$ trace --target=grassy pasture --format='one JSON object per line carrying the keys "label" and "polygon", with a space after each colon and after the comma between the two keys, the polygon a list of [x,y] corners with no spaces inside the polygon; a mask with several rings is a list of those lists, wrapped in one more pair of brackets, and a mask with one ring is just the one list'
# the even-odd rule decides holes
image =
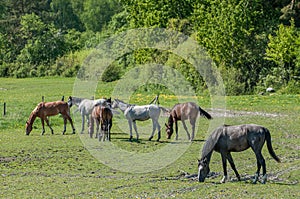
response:
{"label": "grassy pasture", "polygon": [[[251,178],[256,170],[256,162],[253,152],[249,150],[239,153],[232,153],[236,166],[243,180],[239,182],[235,181],[235,176],[228,164],[229,175],[233,180],[224,184],[218,184],[222,177],[222,170],[220,154],[213,153],[210,168],[214,175],[202,183],[184,177],[185,173],[193,174],[197,172],[197,161],[205,139],[208,135],[209,121],[202,118],[198,120],[198,129],[195,140],[181,156],[170,164],[160,169],[145,173],[123,172],[121,168],[113,168],[93,157],[85,144],[84,140],[89,139],[87,134],[80,135],[81,121],[78,113],[73,113],[74,109],[72,107],[72,115],[76,126],[77,134],[72,136],[70,124],[67,128],[67,135],[62,135],[63,124],[61,116],[51,117],[51,123],[56,135],[51,135],[47,126],[45,135],[41,136],[41,125],[39,120],[35,121],[33,130],[29,136],[25,135],[25,123],[30,113],[36,105],[45,95],[45,101],[53,101],[72,95],[74,79],[70,78],[37,78],[33,79],[0,79],[0,166],[1,198],[173,198],[299,198],[300,159],[299,155],[300,143],[300,113],[300,95],[270,95],[234,96],[226,97],[226,107],[230,113],[225,119],[226,124],[256,123],[266,126],[271,131],[273,147],[276,153],[281,159],[282,163],[277,163],[270,157],[265,146],[263,150],[269,176],[267,184],[251,184]],[[112,131],[112,143],[120,149],[134,153],[150,153],[163,148],[174,141],[174,137],[170,140],[165,139],[165,133],[163,128],[161,142],[147,140],[151,133],[143,131],[149,127],[150,122],[138,123],[141,140],[140,142],[128,142],[128,128],[123,116],[119,114],[114,116],[114,125]],[[130,102],[138,104],[149,103],[155,95],[154,93],[137,92],[131,97]],[[97,88],[96,97],[109,96],[115,86],[115,82],[107,84],[100,83]],[[170,108],[177,102],[177,97],[170,95],[160,95],[160,105]],[[199,103],[206,111],[214,113],[210,108],[210,96],[198,96]],[[181,123],[179,123],[179,133],[181,141],[187,138]],[[3,102],[7,102],[7,115],[3,117]],[[99,147],[104,147],[108,144],[91,141]],[[161,117],[160,124],[164,124],[166,117]],[[185,100],[190,100],[185,96],[179,96]],[[167,151],[170,155],[176,151]],[[147,161],[146,164],[156,163]],[[115,161],[121,161],[121,157]]]}

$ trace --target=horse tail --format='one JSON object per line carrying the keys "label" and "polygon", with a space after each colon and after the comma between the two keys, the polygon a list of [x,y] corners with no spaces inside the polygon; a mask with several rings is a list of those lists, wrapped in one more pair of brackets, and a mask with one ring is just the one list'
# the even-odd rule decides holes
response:
{"label": "horse tail", "polygon": [[199,111],[201,116],[203,116],[208,119],[213,119],[211,115],[200,107],[198,105]]}
{"label": "horse tail", "polygon": [[271,156],[278,162],[280,162],[280,160],[275,153],[273,149],[271,141],[271,137],[270,133],[268,129],[264,129],[266,130],[265,133],[267,145],[268,150]]}

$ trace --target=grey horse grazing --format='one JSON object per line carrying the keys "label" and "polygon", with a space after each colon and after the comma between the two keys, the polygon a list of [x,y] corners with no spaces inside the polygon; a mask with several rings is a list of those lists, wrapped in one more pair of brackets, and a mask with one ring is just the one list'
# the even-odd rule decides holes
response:
{"label": "grey horse grazing", "polygon": [[216,151],[220,153],[222,158],[224,176],[220,183],[224,183],[227,179],[227,175],[226,162],[228,160],[238,180],[240,180],[240,176],[236,168],[232,157],[230,152],[240,152],[245,150],[251,147],[254,152],[256,156],[257,162],[257,171],[253,183],[256,183],[258,180],[261,167],[263,168],[263,173],[262,184],[266,183],[267,178],[266,171],[266,166],[264,157],[262,155],[261,150],[266,140],[267,144],[267,147],[270,154],[278,163],[280,160],[276,155],[272,147],[271,140],[271,136],[269,131],[267,128],[254,124],[243,124],[245,125],[230,126],[226,125],[219,127],[213,131],[207,140],[203,147],[201,160],[198,161],[198,178],[199,182],[203,182],[210,171],[209,166],[210,161],[213,151]]}
{"label": "grey horse grazing", "polygon": [[160,114],[162,108],[164,111],[164,108],[158,106],[153,104],[140,106],[128,104],[120,100],[116,99],[115,99],[112,105],[112,108],[116,108],[118,107],[124,114],[124,115],[128,121],[130,132],[130,142],[133,138],[132,133],[132,123],[136,134],[137,140],[139,139],[139,135],[138,134],[136,125],[136,121],[145,121],[149,119],[152,119],[153,129],[151,136],[149,137],[149,141],[153,138],[156,128],[158,132],[158,136],[157,140],[158,142],[161,137],[161,127],[158,121]]}

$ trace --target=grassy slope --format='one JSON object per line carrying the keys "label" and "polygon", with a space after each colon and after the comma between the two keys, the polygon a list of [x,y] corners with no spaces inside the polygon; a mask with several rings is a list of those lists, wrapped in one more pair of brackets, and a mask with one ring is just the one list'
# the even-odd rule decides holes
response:
{"label": "grassy slope", "polygon": [[[205,183],[199,183],[181,176],[182,172],[197,173],[197,159],[207,134],[208,121],[201,119],[196,139],[180,159],[160,170],[141,174],[121,172],[117,169],[113,169],[101,163],[88,152],[82,142],[79,135],[71,135],[71,127],[67,126],[68,135],[61,135],[62,125],[62,119],[58,116],[50,119],[55,131],[55,135],[51,136],[46,126],[46,136],[40,136],[41,128],[40,121],[36,121],[31,136],[25,136],[24,125],[31,111],[37,103],[41,101],[41,96],[45,96],[46,101],[60,100],[62,95],[68,96],[72,94],[74,79],[48,78],[50,79],[0,79],[0,95],[1,113],[3,101],[7,103],[8,114],[0,118],[0,181],[2,186],[0,193],[0,198],[73,198],[77,197],[126,198],[144,198],[148,197],[155,198],[173,197],[184,198],[288,198],[299,198],[299,152],[300,126],[299,122],[300,96],[291,95],[249,96],[227,97],[227,108],[231,110],[256,111],[272,113],[280,113],[287,116],[269,117],[248,115],[226,119],[226,123],[232,124],[249,123],[258,123],[269,128],[272,134],[273,148],[283,163],[277,164],[270,156],[264,146],[263,153],[266,160],[270,181],[265,185],[251,185],[249,177],[256,171],[256,162],[253,152],[249,150],[242,153],[233,154],[237,168],[245,181],[239,182],[234,181],[224,184],[218,184],[222,173],[220,155],[214,152],[211,163],[211,171],[216,172],[216,177],[207,179]],[[166,140],[163,132],[162,143],[152,142],[147,141],[148,133],[142,135],[142,141],[138,143],[131,143],[127,142],[128,135],[122,132],[116,123],[122,119],[122,115],[117,115],[114,119],[112,142],[117,146],[125,150],[144,153],[154,151],[170,142]],[[148,103],[156,94],[144,93],[134,95],[131,99],[131,103]],[[96,96],[108,96],[116,83],[98,85]],[[162,105],[170,107],[176,102],[176,98],[169,96],[161,96],[160,100]],[[202,107],[206,109],[210,107],[209,96],[198,97]],[[80,126],[80,119],[77,114],[74,115],[77,130]],[[181,124],[179,123],[180,135],[185,138],[185,134]],[[230,176],[235,179],[232,170],[228,168]],[[138,129],[142,129],[143,124],[139,123]],[[160,121],[164,122],[165,118]]]}

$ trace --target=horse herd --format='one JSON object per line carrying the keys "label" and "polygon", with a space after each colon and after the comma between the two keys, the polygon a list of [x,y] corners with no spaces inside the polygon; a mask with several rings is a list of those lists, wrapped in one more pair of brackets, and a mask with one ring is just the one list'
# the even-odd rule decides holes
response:
{"label": "horse herd", "polygon": [[[135,131],[137,140],[140,138],[137,130],[136,121],[141,121],[152,120],[153,128],[149,141],[153,138],[156,129],[158,133],[157,142],[161,137],[161,127],[158,121],[161,111],[165,112],[169,114],[168,121],[165,125],[166,127],[167,138],[170,139],[174,131],[173,127],[175,123],[176,141],[178,138],[178,126],[177,122],[181,121],[186,132],[189,140],[193,141],[194,137],[195,125],[198,115],[202,116],[208,119],[212,119],[212,116],[195,103],[191,102],[176,104],[171,110],[160,106],[155,103],[158,99],[158,96],[149,104],[140,106],[126,103],[118,99],[113,100],[104,98],[95,100],[69,96],[68,102],[61,101],[49,102],[42,102],[37,105],[31,113],[26,124],[26,135],[29,135],[32,130],[32,126],[36,118],[39,117],[42,123],[42,136],[45,132],[44,123],[45,120],[53,135],[53,130],[49,123],[48,116],[52,116],[61,114],[64,121],[63,135],[66,131],[66,124],[68,119],[72,127],[73,133],[75,135],[75,130],[72,119],[70,115],[70,108],[75,104],[82,117],[82,126],[81,133],[84,133],[85,120],[87,120],[89,134],[92,139],[94,131],[94,125],[96,122],[96,137],[100,141],[111,140],[110,132],[112,125],[113,112],[117,107],[121,110],[128,121],[130,133],[130,142],[133,138],[132,131],[132,125]],[[230,152],[240,152],[250,148],[254,151],[257,162],[257,169],[253,181],[255,184],[259,179],[261,166],[263,171],[261,183],[266,183],[267,179],[265,160],[261,152],[264,144],[266,141],[269,153],[278,163],[280,160],[276,155],[272,147],[270,131],[266,128],[255,124],[243,124],[234,126],[228,125],[222,125],[214,130],[207,139],[203,147],[201,159],[198,162],[198,181],[203,182],[210,172],[209,165],[213,151],[220,152],[222,159],[223,173],[225,173],[220,183],[224,183],[228,180],[227,169],[227,160],[228,160],[238,180],[242,180],[236,168]],[[191,136],[185,123],[188,119],[192,127],[192,134]]]}

